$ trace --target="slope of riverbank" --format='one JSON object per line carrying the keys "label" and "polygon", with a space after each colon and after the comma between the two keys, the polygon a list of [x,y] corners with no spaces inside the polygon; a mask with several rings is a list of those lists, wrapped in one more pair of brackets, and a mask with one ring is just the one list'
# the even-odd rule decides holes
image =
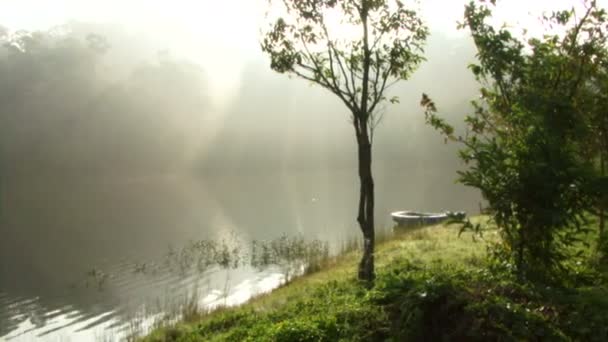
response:
{"label": "slope of riverbank", "polygon": [[186,321],[153,331],[144,341],[390,341],[417,340],[567,340],[608,341],[608,295],[606,273],[598,272],[588,262],[592,252],[584,247],[581,258],[573,261],[573,274],[560,285],[517,284],[507,273],[508,265],[489,268],[485,258],[487,245],[498,241],[496,231],[487,231],[483,239],[475,238],[468,232],[459,236],[457,228],[440,225],[408,231],[378,245],[376,257],[377,279],[373,289],[367,289],[354,278],[359,253],[351,252],[333,259],[320,271],[300,277],[270,293],[253,299],[243,306],[217,310],[209,314],[191,315]]}

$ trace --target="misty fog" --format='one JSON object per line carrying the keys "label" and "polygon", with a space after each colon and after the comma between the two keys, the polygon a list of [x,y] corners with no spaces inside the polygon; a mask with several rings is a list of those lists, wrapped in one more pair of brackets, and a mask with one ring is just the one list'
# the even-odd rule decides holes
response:
{"label": "misty fog", "polygon": [[[238,167],[269,172],[301,168],[352,167],[355,157],[352,131],[347,110],[330,94],[301,80],[291,80],[286,76],[273,73],[261,53],[247,57],[235,94],[228,103],[218,106],[209,90],[214,87],[205,77],[204,65],[198,65],[182,56],[172,56],[168,50],[147,51],[138,44],[138,37],[123,35],[114,28],[76,23],[46,32],[17,32],[3,38],[0,92],[3,117],[1,140],[4,177],[24,176],[28,173],[84,176],[117,174],[138,177],[179,173],[232,172]],[[423,115],[417,103],[422,92],[430,93],[448,118],[462,117],[475,90],[474,82],[465,67],[475,56],[468,38],[455,39],[434,33],[427,46],[428,59],[410,81],[402,83],[391,92],[401,97],[401,104],[384,109],[384,118],[375,135],[376,165],[415,165],[424,161],[436,166],[453,165],[453,147],[442,145],[440,138],[423,123]]]}
{"label": "misty fog", "polygon": [[[17,302],[19,298],[37,298],[36,316],[68,305],[90,315],[101,314],[134,294],[112,288],[100,298],[65,291],[89,269],[100,264],[114,265],[125,260],[145,260],[161,254],[169,246],[234,231],[252,238],[273,238],[283,233],[313,236],[336,242],[358,234],[354,218],[357,198],[356,145],[348,110],[330,93],[305,81],[274,73],[260,50],[240,56],[226,56],[226,62],[238,58],[241,64],[216,63],[228,49],[216,50],[208,43],[196,59],[118,25],[72,21],[48,30],[26,31],[9,28],[0,30],[0,231],[0,304]],[[399,95],[401,104],[383,107],[383,120],[374,133],[374,166],[377,188],[377,220],[384,229],[390,227],[389,211],[405,209],[436,210],[477,210],[479,194],[455,183],[458,166],[457,146],[447,143],[426,124],[418,103],[423,92],[430,94],[447,120],[458,125],[468,110],[477,86],[466,67],[475,57],[470,38],[434,32],[427,43],[427,60],[409,81],[397,85],[388,96]],[[33,315],[18,305],[16,311],[0,312],[0,336],[9,333]],[[216,77],[225,73],[228,80],[223,82]]]}

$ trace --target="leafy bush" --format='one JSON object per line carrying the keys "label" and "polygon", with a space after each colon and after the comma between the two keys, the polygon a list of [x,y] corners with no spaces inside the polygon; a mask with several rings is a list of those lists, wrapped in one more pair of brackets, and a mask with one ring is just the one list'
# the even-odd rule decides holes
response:
{"label": "leafy bush", "polygon": [[585,13],[580,18],[571,10],[555,12],[545,18],[547,26],[562,28],[564,33],[547,32],[542,38],[522,40],[507,27],[495,28],[490,22],[494,1],[470,1],[466,7],[463,27],[469,28],[477,49],[477,63],[469,66],[481,86],[479,100],[473,101],[473,112],[465,118],[466,132],[458,136],[452,127],[436,115],[436,106],[425,94],[421,103],[426,109],[427,122],[439,130],[449,138],[463,144],[459,155],[467,167],[459,173],[459,182],[478,189],[490,205],[492,218],[501,230],[503,244],[497,245],[494,255],[500,260],[513,265],[521,281],[527,279],[545,280],[557,277],[563,271],[562,262],[568,258],[567,247],[576,242],[576,235],[586,226],[585,213],[595,201],[588,184],[594,181],[593,162],[585,156],[589,131],[586,116],[589,109],[585,102],[589,91],[587,87],[605,52],[603,27],[606,21],[605,11],[594,2],[589,2]]}
{"label": "leafy bush", "polygon": [[378,282],[372,296],[377,304],[385,308],[391,320],[390,335],[394,340],[465,340],[469,341],[502,340],[550,340],[554,341],[581,340],[599,341],[607,338],[608,314],[608,292],[601,287],[574,289],[544,287],[528,283],[522,285],[509,272],[501,273],[491,272],[486,268],[453,269],[440,266],[428,268],[412,265],[406,261],[389,268],[379,275]]}

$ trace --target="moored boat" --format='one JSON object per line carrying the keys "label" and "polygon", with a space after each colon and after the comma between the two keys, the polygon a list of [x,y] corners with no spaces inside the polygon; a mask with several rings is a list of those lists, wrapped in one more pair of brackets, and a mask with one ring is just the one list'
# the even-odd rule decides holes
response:
{"label": "moored boat", "polygon": [[405,227],[430,225],[437,224],[441,222],[446,220],[451,217],[464,218],[466,214],[463,212],[456,212],[454,213],[449,211],[437,213],[422,212],[410,211],[399,211],[391,213],[392,218],[396,222],[398,226]]}

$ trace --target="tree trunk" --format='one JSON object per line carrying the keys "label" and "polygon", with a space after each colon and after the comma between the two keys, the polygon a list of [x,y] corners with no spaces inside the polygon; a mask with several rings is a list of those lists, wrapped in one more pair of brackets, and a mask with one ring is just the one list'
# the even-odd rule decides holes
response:
{"label": "tree trunk", "polygon": [[[526,267],[526,263],[524,259],[525,247],[526,243],[525,236],[525,229],[528,225],[521,225],[519,228],[519,242],[517,251],[516,264],[516,270],[518,279],[521,283],[525,280],[527,271]],[[520,219],[519,222],[523,222]]]}
{"label": "tree trunk", "polygon": [[[603,193],[600,199],[599,212],[599,229],[598,246],[603,247],[604,240],[605,220],[605,211],[604,204],[606,196]],[[604,152],[600,150],[600,166],[601,176],[604,177],[605,175],[605,161]]]}
{"label": "tree trunk", "polygon": [[366,281],[371,284],[375,280],[374,263],[375,229],[374,226],[374,185],[371,166],[372,162],[372,158],[371,141],[368,126],[370,114],[368,106],[369,94],[369,80],[371,64],[371,54],[369,44],[368,21],[368,12],[370,3],[364,0],[361,4],[360,14],[363,27],[363,59],[361,97],[361,104],[358,112],[353,112],[354,118],[355,131],[358,145],[358,164],[360,183],[360,196],[357,220],[363,233],[364,241],[364,246],[363,254],[358,271],[358,276],[360,280]]}
{"label": "tree trunk", "polygon": [[363,250],[363,254],[358,271],[358,276],[360,280],[371,282],[375,279],[374,264],[375,231],[374,222],[374,185],[371,166],[372,162],[372,154],[371,143],[365,127],[364,129],[358,132],[358,164],[360,183],[360,195],[357,220],[364,238]]}

